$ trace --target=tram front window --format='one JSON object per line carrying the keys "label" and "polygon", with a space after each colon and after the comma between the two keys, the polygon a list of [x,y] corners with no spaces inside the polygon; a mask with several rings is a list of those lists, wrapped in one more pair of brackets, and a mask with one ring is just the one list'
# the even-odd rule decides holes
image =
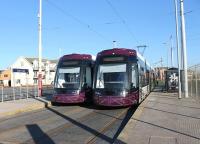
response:
{"label": "tram front window", "polygon": [[69,67],[67,68],[59,68],[57,72],[56,80],[55,84],[55,88],[59,88],[72,89],[78,89],[80,85],[80,67]]}
{"label": "tram front window", "polygon": [[100,65],[98,69],[97,76],[96,84],[96,88],[101,89],[123,89],[127,88],[127,79],[126,68],[126,64],[102,64],[104,65]]}

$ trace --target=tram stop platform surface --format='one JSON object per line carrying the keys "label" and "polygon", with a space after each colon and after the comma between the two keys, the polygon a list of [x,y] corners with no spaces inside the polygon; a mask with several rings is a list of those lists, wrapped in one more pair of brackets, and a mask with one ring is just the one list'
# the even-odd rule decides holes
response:
{"label": "tram stop platform surface", "polygon": [[44,97],[40,98],[41,97],[35,97],[37,98],[20,99],[18,100],[6,101],[2,103],[1,101],[0,104],[0,118],[2,118],[10,116],[21,113],[25,112],[29,112],[29,111],[41,109],[51,105],[50,101],[45,97],[44,99]]}
{"label": "tram stop platform surface", "polygon": [[165,93],[160,90],[162,89],[158,87],[142,102],[127,124],[123,130],[120,134],[116,143],[145,144],[200,144],[200,101],[194,98],[186,98],[178,99],[178,93]]}

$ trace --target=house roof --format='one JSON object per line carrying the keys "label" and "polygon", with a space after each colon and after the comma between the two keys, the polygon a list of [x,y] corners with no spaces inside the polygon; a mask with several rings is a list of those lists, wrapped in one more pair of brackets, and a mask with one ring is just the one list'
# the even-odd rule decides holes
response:
{"label": "house roof", "polygon": [[[33,61],[37,60],[38,62],[38,58],[31,58],[25,57],[26,60],[31,64],[33,64]],[[57,60],[52,60],[46,59],[42,59],[42,62],[50,61],[48,62],[53,63],[57,63],[59,61]]]}

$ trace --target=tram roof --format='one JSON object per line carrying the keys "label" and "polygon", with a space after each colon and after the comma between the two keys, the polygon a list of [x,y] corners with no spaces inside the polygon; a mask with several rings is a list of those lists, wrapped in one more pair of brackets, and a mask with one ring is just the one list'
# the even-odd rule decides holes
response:
{"label": "tram roof", "polygon": [[114,49],[110,49],[104,50],[98,53],[97,56],[99,56],[104,55],[102,56],[111,55],[116,55],[114,54],[119,55],[123,55],[132,56],[130,55],[135,56],[136,56],[136,51],[134,49],[120,48],[112,48]]}
{"label": "tram roof", "polygon": [[149,62],[137,51],[137,55],[142,61],[146,62],[146,65],[150,67],[151,68],[152,68]]}
{"label": "tram roof", "polygon": [[147,61],[146,60],[139,52],[133,49],[123,48],[112,48],[114,49],[110,49],[104,50],[98,53],[97,56],[99,56],[104,55],[102,56],[111,55],[116,55],[114,54],[119,55],[119,54],[123,55],[132,56],[136,56],[142,60],[142,61],[146,62],[146,65],[150,67],[151,67],[150,63]]}

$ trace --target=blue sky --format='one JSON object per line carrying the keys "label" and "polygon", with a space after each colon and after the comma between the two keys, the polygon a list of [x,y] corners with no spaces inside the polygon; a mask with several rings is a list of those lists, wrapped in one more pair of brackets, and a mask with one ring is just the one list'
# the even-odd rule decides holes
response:
{"label": "blue sky", "polygon": [[[175,47],[175,24],[173,0],[90,0],[43,0],[43,57],[51,59],[55,59],[59,57],[59,49],[61,49],[61,54],[78,53],[89,53],[95,55],[100,51],[104,49],[109,49],[113,47],[112,40],[118,41],[117,42],[118,47],[131,48],[135,48],[139,45],[147,45],[144,55],[150,63],[154,63],[158,61],[163,57],[165,66],[167,63],[167,49],[170,44],[170,35],[172,35],[174,44]],[[0,16],[1,20],[0,27],[0,69],[4,69],[10,66],[19,56],[38,57],[38,20],[37,16],[38,12],[38,4],[39,0],[1,0],[0,11]],[[188,64],[192,65],[200,62],[199,54],[200,52],[200,16],[200,0],[185,0],[185,12],[189,12],[185,14],[186,24],[187,47],[188,55]],[[165,45],[162,43],[168,43]]]}

